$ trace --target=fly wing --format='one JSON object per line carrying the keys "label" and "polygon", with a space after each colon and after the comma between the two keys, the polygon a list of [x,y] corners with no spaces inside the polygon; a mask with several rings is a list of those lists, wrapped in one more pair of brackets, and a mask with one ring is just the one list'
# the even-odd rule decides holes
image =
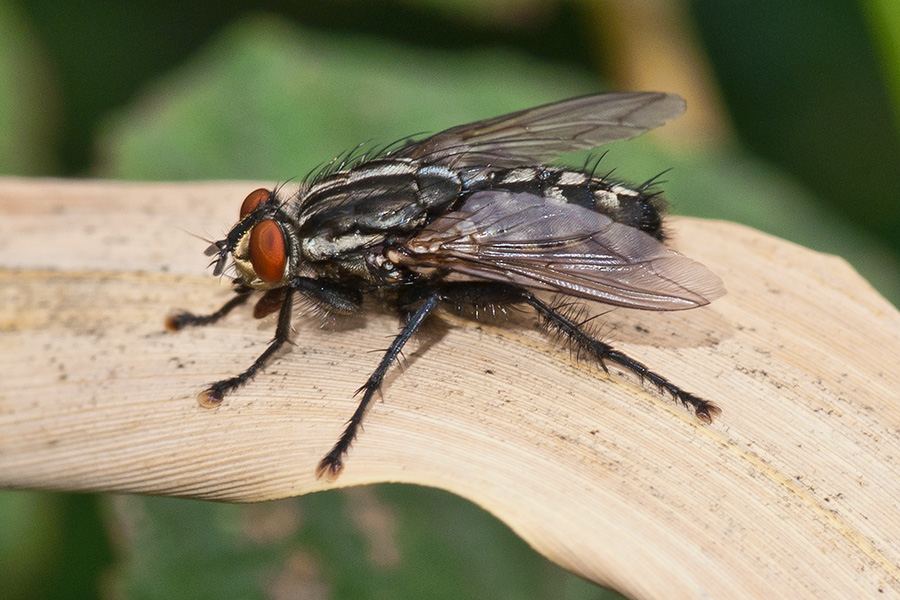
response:
{"label": "fly wing", "polygon": [[592,148],[612,141],[630,138],[660,125],[685,111],[685,101],[677,95],[655,92],[634,92],[630,93],[609,93],[574,98],[452,128],[398,150],[397,156],[457,167],[492,165],[500,167],[512,167],[550,160],[565,152]]}
{"label": "fly wing", "polygon": [[572,204],[555,202],[533,194],[488,191],[473,194],[458,211],[441,216],[404,245],[401,262],[414,270],[443,269],[451,271],[450,280],[493,280],[541,290],[549,290],[619,306],[652,310],[680,310],[704,305],[725,293],[721,280],[702,265],[666,247],[654,238],[635,228],[615,222],[604,215]]}

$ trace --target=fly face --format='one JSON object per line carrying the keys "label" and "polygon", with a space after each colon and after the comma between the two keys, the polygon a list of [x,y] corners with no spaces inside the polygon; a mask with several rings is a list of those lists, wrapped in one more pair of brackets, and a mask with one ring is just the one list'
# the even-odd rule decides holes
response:
{"label": "fly face", "polygon": [[281,209],[275,192],[260,187],[247,195],[241,206],[238,223],[234,226],[224,240],[216,242],[207,249],[207,255],[216,255],[214,274],[221,274],[229,257],[233,260],[240,284],[254,289],[265,290],[284,286],[290,277],[292,259],[292,251],[296,245],[293,239],[290,219]]}
{"label": "fly face", "polygon": [[256,189],[243,200],[238,223],[206,252],[215,256],[214,273],[220,276],[230,258],[235,266],[234,298],[209,316],[180,313],[168,319],[169,329],[213,323],[247,300],[256,289],[265,291],[254,312],[258,316],[279,310],[275,337],[263,353],[241,374],[213,383],[199,395],[202,405],[212,406],[255,376],[290,338],[294,299],[299,295],[325,313],[348,314],[360,311],[366,293],[402,315],[404,325],[363,387],[360,403],[337,442],[317,466],[317,476],[337,477],[343,467],[343,460],[386,373],[417,329],[440,305],[500,308],[513,305],[530,305],[546,325],[604,368],[612,361],[693,410],[698,418],[709,423],[719,409],[592,335],[578,315],[567,309],[571,302],[547,303],[534,292],[543,291],[625,307],[658,311],[681,310],[702,306],[725,293],[720,280],[703,266],[665,246],[661,197],[649,189],[654,180],[635,187],[595,174],[595,168],[568,169],[545,164],[559,154],[638,135],[683,112],[685,103],[677,96],[660,93],[614,93],[575,98],[445,130],[424,140],[386,148],[372,157],[346,155],[305,183],[289,202],[279,202],[276,191]]}

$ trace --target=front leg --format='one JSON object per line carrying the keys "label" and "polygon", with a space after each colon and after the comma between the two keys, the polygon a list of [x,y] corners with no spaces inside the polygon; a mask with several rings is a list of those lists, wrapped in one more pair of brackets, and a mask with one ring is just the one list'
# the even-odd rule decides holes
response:
{"label": "front leg", "polygon": [[225,394],[241,386],[254,377],[257,372],[264,367],[276,352],[289,340],[291,319],[293,307],[293,289],[288,289],[285,294],[280,309],[275,335],[267,347],[246,370],[235,376],[218,381],[212,384],[198,396],[198,400],[201,405],[207,408],[215,407],[223,401]]}
{"label": "front leg", "polygon": [[167,317],[165,321],[165,326],[168,331],[177,331],[188,326],[202,326],[212,324],[218,321],[224,317],[237,307],[245,303],[249,298],[253,290],[235,280],[233,290],[235,295],[216,311],[205,315],[199,315],[184,311],[178,312]]}
{"label": "front leg", "polygon": [[291,329],[291,319],[293,310],[294,294],[299,293],[306,295],[327,309],[344,314],[359,310],[361,303],[361,296],[357,290],[348,289],[325,280],[319,280],[303,277],[298,277],[291,281],[285,292],[279,312],[275,336],[264,351],[247,369],[235,376],[221,380],[212,384],[197,397],[201,405],[207,407],[214,407],[222,402],[226,394],[245,384],[255,376],[289,340]]}

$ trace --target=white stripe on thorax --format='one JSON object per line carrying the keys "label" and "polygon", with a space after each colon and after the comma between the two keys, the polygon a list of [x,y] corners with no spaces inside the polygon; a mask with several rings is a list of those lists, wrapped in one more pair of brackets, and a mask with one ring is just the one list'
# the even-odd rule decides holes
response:
{"label": "white stripe on thorax", "polygon": [[349,172],[348,183],[353,183],[367,178],[380,177],[399,175],[411,175],[415,173],[417,169],[407,160],[394,160],[369,166],[363,164]]}

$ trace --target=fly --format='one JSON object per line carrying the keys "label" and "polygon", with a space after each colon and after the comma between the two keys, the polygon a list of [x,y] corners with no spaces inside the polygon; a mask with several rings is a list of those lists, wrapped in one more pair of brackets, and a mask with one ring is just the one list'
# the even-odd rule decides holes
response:
{"label": "fly", "polygon": [[368,408],[387,371],[413,333],[441,306],[502,308],[513,305],[530,305],[547,325],[600,364],[615,363],[670,395],[707,423],[720,411],[715,405],[685,390],[594,336],[570,310],[541,298],[541,291],[618,306],[658,311],[681,310],[702,306],[725,293],[721,281],[704,266],[664,246],[663,201],[648,185],[630,186],[589,170],[550,166],[546,163],[565,152],[590,148],[643,133],[682,113],[686,104],[679,96],[662,93],[610,93],[575,98],[451,128],[422,140],[383,150],[374,157],[342,158],[304,181],[293,195],[280,190],[256,189],[243,200],[237,221],[225,238],[208,247],[216,276],[223,273],[230,260],[235,269],[234,296],[216,312],[206,315],[178,312],[166,321],[170,329],[215,323],[258,291],[263,293],[254,310],[255,317],[279,311],[274,339],[244,372],[213,383],[199,395],[201,403],[210,407],[253,378],[288,340],[294,302],[299,295],[335,316],[361,312],[364,297],[372,297],[403,316],[402,328],[360,390],[361,400],[336,443],[317,465],[316,477],[337,478]]}

